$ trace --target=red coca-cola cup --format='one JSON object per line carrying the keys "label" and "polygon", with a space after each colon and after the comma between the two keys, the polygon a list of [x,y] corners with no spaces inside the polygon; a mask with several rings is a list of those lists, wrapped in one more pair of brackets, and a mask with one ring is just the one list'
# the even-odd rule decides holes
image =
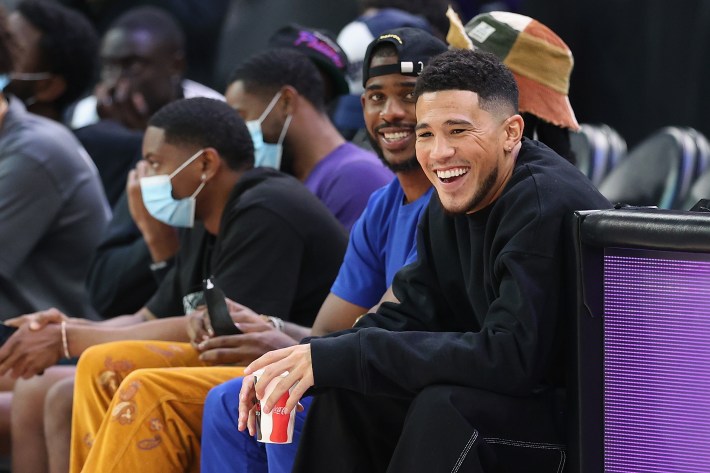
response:
{"label": "red coca-cola cup", "polygon": [[[293,434],[296,410],[286,413],[285,408],[291,390],[280,397],[276,404],[268,415],[261,410],[261,400],[257,400],[256,413],[256,420],[257,440],[264,443],[291,443],[293,439]],[[285,372],[270,381],[266,388],[262,399],[268,399],[276,385],[283,377],[287,376],[288,372]],[[255,385],[258,381],[259,377],[263,374],[263,370],[258,370],[253,374]]]}

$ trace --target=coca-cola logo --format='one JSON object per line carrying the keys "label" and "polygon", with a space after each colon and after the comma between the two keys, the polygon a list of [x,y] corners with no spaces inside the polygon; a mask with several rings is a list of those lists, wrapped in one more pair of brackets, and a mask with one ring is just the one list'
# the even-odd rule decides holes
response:
{"label": "coca-cola logo", "polygon": [[285,407],[282,407],[278,406],[273,408],[272,413],[276,415],[288,415],[288,413]]}

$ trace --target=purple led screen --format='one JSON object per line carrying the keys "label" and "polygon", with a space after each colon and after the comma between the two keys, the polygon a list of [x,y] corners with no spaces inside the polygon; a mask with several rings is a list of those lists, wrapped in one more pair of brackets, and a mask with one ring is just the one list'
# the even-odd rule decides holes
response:
{"label": "purple led screen", "polygon": [[604,454],[605,472],[710,473],[710,255],[607,248],[604,257]]}

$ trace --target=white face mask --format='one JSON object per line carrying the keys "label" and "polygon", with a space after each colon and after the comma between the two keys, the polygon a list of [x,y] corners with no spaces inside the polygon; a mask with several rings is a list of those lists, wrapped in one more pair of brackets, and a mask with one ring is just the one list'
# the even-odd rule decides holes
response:
{"label": "white face mask", "polygon": [[276,144],[264,142],[261,125],[278,101],[281,95],[280,90],[272,99],[264,111],[258,119],[247,121],[246,125],[251,136],[254,146],[255,166],[260,167],[270,167],[276,169],[280,169],[281,160],[283,149],[282,145],[292,119],[292,115],[288,115],[285,122],[278,140]]}
{"label": "white face mask", "polygon": [[6,74],[0,74],[0,91],[3,91],[10,81],[10,77]]}
{"label": "white face mask", "polygon": [[193,194],[189,197],[177,200],[172,197],[172,190],[171,179],[203,153],[205,149],[201,149],[187,160],[172,173],[141,178],[140,183],[143,201],[146,208],[153,217],[162,222],[175,227],[193,227],[195,214],[196,197],[206,184],[204,175],[201,183]]}

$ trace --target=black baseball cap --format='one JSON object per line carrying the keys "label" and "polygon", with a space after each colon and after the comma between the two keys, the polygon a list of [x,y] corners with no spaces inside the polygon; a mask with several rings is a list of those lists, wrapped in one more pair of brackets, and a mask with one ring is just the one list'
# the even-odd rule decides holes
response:
{"label": "black baseball cap", "polygon": [[[403,27],[385,31],[370,43],[365,54],[363,65],[363,84],[365,88],[367,80],[371,77],[393,74],[399,74],[417,77],[432,57],[448,50],[447,45],[430,33],[422,29],[410,27]],[[390,43],[397,49],[398,62],[394,64],[374,67],[370,67],[371,57],[374,50],[383,43]]]}
{"label": "black baseball cap", "polygon": [[295,48],[310,58],[314,63],[318,67],[331,78],[336,96],[350,93],[346,76],[348,61],[346,54],[338,44],[332,34],[324,30],[310,28],[293,23],[279,29],[268,39],[268,48]]}

